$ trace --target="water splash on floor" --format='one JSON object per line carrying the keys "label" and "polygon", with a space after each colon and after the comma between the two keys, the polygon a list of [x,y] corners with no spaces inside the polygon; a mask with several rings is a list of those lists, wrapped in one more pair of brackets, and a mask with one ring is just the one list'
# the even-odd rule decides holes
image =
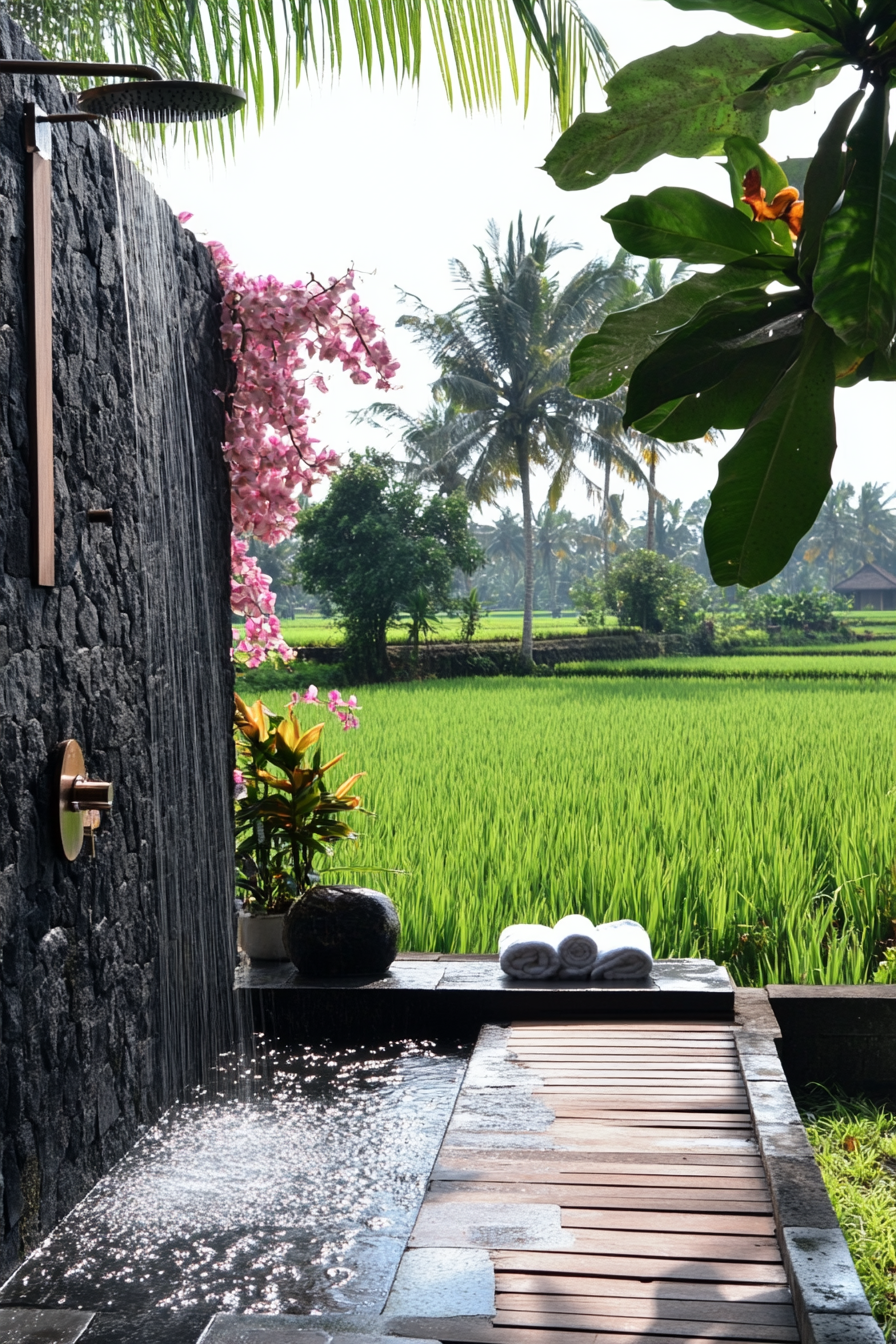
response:
{"label": "water splash on floor", "polygon": [[251,1102],[230,1100],[237,1088],[224,1086],[225,1097],[199,1095],[172,1108],[22,1265],[0,1292],[0,1302],[91,1309],[101,1313],[89,1333],[100,1344],[151,1338],[161,1344],[192,1344],[210,1315],[219,1311],[304,1314],[381,1310],[413,1222],[463,1075],[467,1047],[402,1042],[377,1049],[322,1052],[300,1048],[287,1056],[261,1046],[252,1064],[223,1059],[228,1085],[237,1071],[254,1092]]}

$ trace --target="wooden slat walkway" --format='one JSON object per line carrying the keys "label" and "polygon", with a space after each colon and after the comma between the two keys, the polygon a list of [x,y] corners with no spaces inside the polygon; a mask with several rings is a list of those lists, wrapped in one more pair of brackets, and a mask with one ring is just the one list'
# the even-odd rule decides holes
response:
{"label": "wooden slat walkway", "polygon": [[[442,1149],[409,1247],[487,1247],[495,1270],[495,1313],[491,1327],[445,1323],[441,1339],[494,1340],[496,1344],[584,1344],[583,1333],[599,1344],[631,1344],[633,1338],[674,1344],[715,1339],[753,1344],[796,1344],[799,1337],[774,1225],[770,1195],[755,1141],[731,1026],[702,1023],[527,1023],[514,1024],[507,1035],[502,1078],[490,1089],[480,1075],[465,1106],[487,1112],[492,1121],[465,1121],[460,1107]],[[541,1132],[522,1116],[538,1102],[549,1109]],[[507,1114],[501,1115],[501,1084],[505,1094]]]}

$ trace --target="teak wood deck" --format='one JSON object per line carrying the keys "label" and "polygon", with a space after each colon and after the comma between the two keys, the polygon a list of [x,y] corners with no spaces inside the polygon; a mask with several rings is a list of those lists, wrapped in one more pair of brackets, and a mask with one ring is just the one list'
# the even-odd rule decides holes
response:
{"label": "teak wood deck", "polygon": [[[774,1225],[770,1194],[752,1127],[749,1105],[730,1025],[667,1022],[520,1022],[508,1028],[486,1028],[476,1050],[385,1312],[402,1316],[401,1334],[430,1338],[524,1344],[626,1344],[639,1336],[656,1344],[716,1339],[754,1344],[800,1340]],[[473,1301],[464,1317],[444,1305],[453,1256],[458,1302]]]}

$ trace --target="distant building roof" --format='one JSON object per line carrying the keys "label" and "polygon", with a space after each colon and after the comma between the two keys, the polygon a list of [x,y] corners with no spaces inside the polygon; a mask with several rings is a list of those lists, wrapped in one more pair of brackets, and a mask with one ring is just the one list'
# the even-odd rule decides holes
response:
{"label": "distant building roof", "polygon": [[848,578],[835,585],[834,591],[843,592],[896,590],[896,576],[876,564],[867,563],[860,570]]}

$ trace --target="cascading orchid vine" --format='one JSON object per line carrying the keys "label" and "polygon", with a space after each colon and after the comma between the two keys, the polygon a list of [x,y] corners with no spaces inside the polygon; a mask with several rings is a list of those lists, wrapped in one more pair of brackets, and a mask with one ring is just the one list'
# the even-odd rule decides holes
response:
{"label": "cascading orchid vine", "polygon": [[315,279],[285,284],[272,276],[250,277],[237,269],[221,242],[209,242],[209,248],[225,291],[221,327],[222,342],[235,364],[235,386],[228,395],[224,452],[230,468],[233,533],[231,545],[231,602],[233,611],[245,618],[245,635],[235,646],[253,669],[274,652],[286,660],[294,655],[282,637],[269,578],[248,553],[247,536],[274,545],[290,536],[304,497],[340,463],[336,451],[321,447],[310,434],[308,385],[325,394],[328,385],[320,373],[307,373],[309,359],[337,363],[356,385],[366,385],[375,377],[377,390],[389,390],[398,366],[371,312],[354,291],[353,271],[325,285]]}

